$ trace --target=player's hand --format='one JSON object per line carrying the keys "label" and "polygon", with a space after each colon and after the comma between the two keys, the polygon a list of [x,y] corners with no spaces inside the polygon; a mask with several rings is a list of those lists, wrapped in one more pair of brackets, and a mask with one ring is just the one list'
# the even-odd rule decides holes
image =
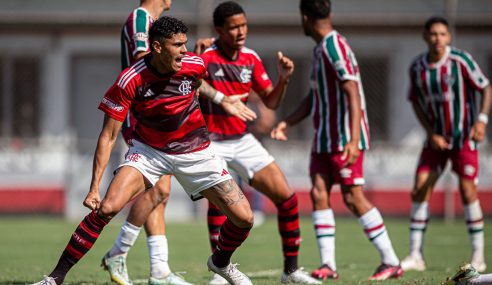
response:
{"label": "player's hand", "polygon": [[443,151],[448,150],[449,148],[449,144],[443,136],[435,134],[432,134],[429,140],[431,147],[432,148],[436,150]]}
{"label": "player's hand", "polygon": [[98,210],[100,205],[101,200],[100,199],[100,195],[98,190],[91,189],[87,195],[83,203],[84,206],[92,210]]}
{"label": "player's hand", "polygon": [[235,116],[244,121],[254,121],[257,117],[256,113],[245,105],[243,101],[241,100],[250,94],[246,93],[245,94],[225,96],[220,104],[223,109],[229,114]]}
{"label": "player's hand", "polygon": [[294,64],[292,60],[287,57],[283,55],[283,53],[279,51],[277,54],[277,67],[279,75],[280,78],[285,80],[289,79],[292,74],[294,70]]}
{"label": "player's hand", "polygon": [[481,142],[485,137],[485,132],[486,126],[483,122],[479,121],[477,121],[473,126],[470,132],[470,138],[475,141],[477,142]]}
{"label": "player's hand", "polygon": [[287,141],[288,139],[287,132],[288,134],[288,126],[286,122],[284,121],[282,121],[278,123],[271,132],[271,138],[277,140],[283,141]]}
{"label": "player's hand", "polygon": [[351,141],[345,145],[341,158],[341,159],[345,161],[344,166],[345,167],[353,165],[356,162],[360,155],[360,150],[358,146],[358,142],[352,141]]}
{"label": "player's hand", "polygon": [[195,44],[194,53],[198,55],[202,54],[202,53],[214,43],[215,39],[215,38],[211,37],[213,38],[202,38],[197,40]]}

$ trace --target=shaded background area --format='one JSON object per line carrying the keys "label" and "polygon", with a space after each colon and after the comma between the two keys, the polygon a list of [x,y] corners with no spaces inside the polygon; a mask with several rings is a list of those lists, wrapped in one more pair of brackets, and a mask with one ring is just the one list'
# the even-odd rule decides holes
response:
{"label": "shaded background area", "polygon": [[[93,1],[55,0],[34,0],[12,1],[0,0],[0,213],[48,213],[77,219],[87,212],[81,203],[87,192],[91,175],[92,157],[104,114],[96,109],[104,93],[117,77],[120,69],[120,28],[130,11],[138,5],[138,1],[120,0]],[[412,59],[426,48],[421,36],[424,21],[433,14],[448,16],[454,34],[454,45],[471,53],[488,76],[492,75],[492,5],[486,0],[371,0],[333,0],[334,26],[346,36],[359,61],[366,96],[373,148],[367,155],[365,166],[368,195],[385,214],[407,215],[410,208],[409,192],[412,185],[414,170],[424,134],[417,122],[406,99],[408,85],[407,70]],[[238,1],[245,9],[249,23],[249,35],[247,46],[257,51],[274,81],[276,80],[275,54],[279,49],[295,61],[296,70],[284,103],[276,113],[277,118],[281,118],[294,109],[300,100],[307,94],[309,70],[314,42],[302,34],[297,0],[264,0],[260,1]],[[290,185],[300,193],[302,213],[309,213],[311,205],[307,198],[310,185],[307,171],[310,145],[313,131],[309,119],[290,132],[290,141],[282,144],[264,137],[264,142],[275,157],[288,178]],[[195,38],[213,36],[212,11],[220,1],[204,0],[175,0],[169,14],[185,21],[190,27],[188,48],[192,49]],[[441,180],[431,202],[432,214],[450,217],[461,212],[454,177],[447,172]],[[191,203],[175,181],[167,213],[170,220],[187,220],[203,213],[203,202]],[[481,145],[480,195],[485,213],[492,215],[492,150],[488,141]],[[112,169],[117,166],[127,148],[122,141],[113,155],[101,190],[107,185]],[[339,196],[335,196],[335,211],[345,213]],[[260,199],[259,206],[268,212],[273,211],[272,205]],[[491,123],[488,129],[488,140],[492,139]]]}

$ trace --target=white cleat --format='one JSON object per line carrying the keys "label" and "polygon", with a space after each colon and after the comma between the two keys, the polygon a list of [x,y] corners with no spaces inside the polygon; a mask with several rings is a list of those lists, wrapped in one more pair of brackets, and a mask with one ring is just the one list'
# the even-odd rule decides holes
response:
{"label": "white cleat", "polygon": [[108,271],[110,275],[111,280],[120,285],[133,285],[133,284],[128,275],[126,263],[126,257],[122,255],[118,255],[113,257],[109,257],[109,252],[102,258],[101,265],[104,270]]}
{"label": "white cleat", "polygon": [[401,261],[401,266],[404,271],[424,271],[426,270],[426,266],[425,261],[421,258],[413,256],[414,255],[410,255],[406,257]]}
{"label": "white cleat", "polygon": [[186,281],[185,281],[183,277],[178,274],[172,273],[172,272],[164,278],[160,279],[152,277],[149,278],[149,285],[193,285],[193,284]]}
{"label": "white cleat", "polygon": [[485,272],[485,271],[487,267],[486,263],[483,261],[471,261],[471,265],[475,268],[477,272],[481,273]]}
{"label": "white cleat", "polygon": [[284,273],[283,271],[281,278],[281,283],[288,284],[322,284],[322,282],[310,276],[310,274],[304,271],[302,267],[300,268],[299,268],[295,271],[289,274]]}
{"label": "white cleat", "polygon": [[229,283],[228,281],[218,274],[216,273],[214,273],[213,278],[209,281],[208,285],[228,285]]}
{"label": "white cleat", "polygon": [[57,285],[55,281],[55,278],[47,276],[45,276],[42,280],[36,283],[30,284],[31,285]]}
{"label": "white cleat", "polygon": [[212,256],[210,256],[207,262],[208,269],[218,274],[228,281],[231,285],[252,285],[252,283],[250,279],[243,273],[237,269],[237,265],[235,264],[230,263],[226,266],[222,268],[220,268],[214,265],[212,260]]}

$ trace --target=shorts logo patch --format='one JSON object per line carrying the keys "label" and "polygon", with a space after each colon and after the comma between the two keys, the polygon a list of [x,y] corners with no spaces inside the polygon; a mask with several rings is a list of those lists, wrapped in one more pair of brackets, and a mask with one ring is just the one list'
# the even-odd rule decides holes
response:
{"label": "shorts logo patch", "polygon": [[344,168],[340,170],[340,176],[343,178],[350,178],[352,174],[352,170],[347,168]]}
{"label": "shorts logo patch", "polygon": [[223,169],[221,175],[222,176],[228,175],[230,173],[225,169]]}
{"label": "shorts logo patch", "polygon": [[139,160],[141,156],[137,153],[132,153],[127,156],[127,160],[133,162],[138,162],[138,160]]}
{"label": "shorts logo patch", "polygon": [[473,176],[475,174],[476,170],[474,166],[468,164],[464,166],[464,172],[466,175]]}

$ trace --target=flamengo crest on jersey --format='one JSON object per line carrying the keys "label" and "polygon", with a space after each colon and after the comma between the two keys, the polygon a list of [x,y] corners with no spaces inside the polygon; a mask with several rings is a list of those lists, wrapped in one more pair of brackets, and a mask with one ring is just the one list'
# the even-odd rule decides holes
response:
{"label": "flamengo crest on jersey", "polygon": [[[250,93],[252,88],[255,92],[260,92],[272,85],[272,83],[264,68],[263,64],[259,56],[252,50],[244,47],[239,51],[237,59],[233,60],[228,59],[218,47],[214,44],[201,55],[205,63],[208,75],[207,82],[217,90],[223,93],[227,96],[239,94]],[[248,132],[247,125],[244,121],[234,116],[228,114],[218,105],[206,98],[200,98],[200,103],[210,134],[211,140],[217,140],[234,139],[242,136]],[[246,102],[247,98],[242,100]]]}
{"label": "flamengo crest on jersey", "polygon": [[349,103],[347,95],[343,92],[342,85],[345,80],[354,80],[358,85],[362,111],[361,122],[361,130],[359,148],[362,150],[369,148],[369,129],[367,116],[365,99],[360,76],[359,69],[355,56],[344,37],[334,30],[327,35],[315,48],[313,58],[310,79],[311,114],[315,130],[315,135],[313,141],[313,152],[320,153],[328,152],[329,153],[343,151],[344,146],[350,141],[351,137]]}
{"label": "flamengo crest on jersey", "polygon": [[153,22],[153,18],[148,11],[141,7],[139,7],[131,13],[122,29],[121,36],[121,58],[122,70],[134,63],[134,56],[139,52],[150,52],[149,39],[149,31]]}
{"label": "flamengo crest on jersey", "polygon": [[469,139],[469,133],[475,121],[477,108],[476,103],[476,93],[482,91],[490,82],[485,76],[478,65],[468,53],[453,47],[447,47],[444,57],[435,64],[430,64],[427,60],[427,53],[420,54],[412,63],[410,69],[410,77],[411,85],[409,99],[417,103],[423,111],[436,133],[445,137],[452,148],[461,150],[467,143],[471,149],[476,149],[476,143]]}
{"label": "flamengo crest on jersey", "polygon": [[172,154],[187,153],[203,149],[209,145],[208,132],[195,94],[198,86],[197,81],[205,75],[205,68],[201,58],[188,52],[182,60],[182,67],[180,71],[171,75],[161,75],[150,64],[151,54],[145,57],[123,71],[113,86],[109,89],[100,103],[99,108],[115,120],[123,121],[130,108],[137,121],[132,137],[152,147],[164,152]]}

